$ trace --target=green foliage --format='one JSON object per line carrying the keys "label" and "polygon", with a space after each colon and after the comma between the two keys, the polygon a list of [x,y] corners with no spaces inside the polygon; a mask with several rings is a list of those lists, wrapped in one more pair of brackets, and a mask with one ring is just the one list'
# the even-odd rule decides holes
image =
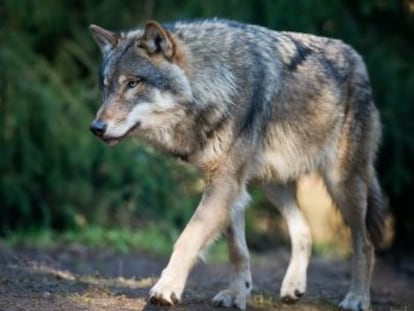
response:
{"label": "green foliage", "polygon": [[[39,226],[61,229],[96,223],[103,224],[123,221],[132,226],[129,218],[140,215],[136,218],[148,218],[164,217],[176,225],[182,225],[189,217],[190,206],[194,205],[197,194],[192,185],[197,177],[193,171],[168,159],[148,148],[135,144],[123,144],[109,149],[89,134],[88,127],[99,104],[99,97],[96,80],[98,63],[98,51],[89,35],[86,24],[81,29],[79,19],[93,19],[94,8],[85,9],[85,17],[68,4],[64,6],[51,1],[39,7],[29,2],[24,3],[11,1],[5,3],[0,12],[8,12],[1,17],[3,22],[1,41],[7,43],[0,51],[0,64],[2,79],[0,85],[0,121],[3,126],[0,135],[1,156],[0,161],[0,198],[1,206],[0,231],[4,233],[19,228]],[[111,10],[102,5],[102,11]],[[134,23],[130,15],[130,24]]]}
{"label": "green foliage", "polygon": [[65,245],[75,245],[80,244],[95,248],[99,248],[108,247],[117,251],[126,253],[132,250],[148,251],[153,254],[166,255],[170,253],[173,242],[178,236],[178,231],[171,226],[162,225],[151,223],[137,230],[131,230],[123,228],[105,228],[102,226],[91,226],[81,230],[76,229],[63,232],[54,231],[47,229],[43,229],[16,231],[8,237],[6,242],[8,246],[12,247],[16,246],[32,248],[34,247],[48,249]]}
{"label": "green foliage", "polygon": [[[90,224],[115,224],[126,226],[152,219],[159,219],[181,227],[189,217],[199,195],[199,176],[188,167],[165,157],[145,146],[128,142],[110,149],[97,141],[88,132],[88,125],[100,103],[96,79],[100,56],[88,30],[88,24],[95,23],[113,29],[131,28],[148,19],[170,20],[217,16],[259,24],[277,29],[307,32],[340,38],[354,46],[365,58],[371,76],[376,101],[381,110],[384,127],[384,138],[379,160],[382,181],[396,215],[414,215],[401,205],[400,200],[408,197],[413,181],[414,138],[413,107],[414,64],[412,60],[413,50],[414,18],[412,0],[353,0],[331,1],[304,0],[284,1],[266,0],[252,1],[230,0],[204,1],[179,0],[175,1],[153,0],[126,2],[109,0],[69,1],[19,1],[5,0],[0,3],[0,167],[0,232],[4,234],[14,230],[40,226],[59,229],[83,227]],[[404,216],[401,220],[409,232],[413,232],[413,224]]]}

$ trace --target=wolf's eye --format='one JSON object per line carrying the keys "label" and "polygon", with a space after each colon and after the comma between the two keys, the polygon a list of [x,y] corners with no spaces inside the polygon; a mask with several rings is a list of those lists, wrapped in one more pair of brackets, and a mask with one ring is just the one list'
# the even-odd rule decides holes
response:
{"label": "wolf's eye", "polygon": [[139,80],[129,80],[127,84],[128,88],[134,88],[139,84]]}

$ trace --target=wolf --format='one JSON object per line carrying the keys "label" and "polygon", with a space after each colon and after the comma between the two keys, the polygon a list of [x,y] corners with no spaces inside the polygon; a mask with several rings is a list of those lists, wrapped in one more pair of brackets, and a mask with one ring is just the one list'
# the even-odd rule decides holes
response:
{"label": "wolf", "polygon": [[279,292],[282,302],[295,303],[305,292],[308,266],[311,252],[311,238],[309,228],[298,205],[296,189],[299,180],[311,173],[319,175],[350,228],[353,245],[352,278],[349,291],[339,306],[343,309],[357,311],[370,309],[370,282],[374,264],[374,246],[381,238],[383,223],[382,193],[374,166],[381,133],[380,115],[374,104],[367,69],[361,56],[350,46],[340,40],[307,34],[273,30],[260,26],[220,19],[160,23],[153,20],[133,30],[114,32],[95,25],[89,28],[104,57],[99,72],[99,83],[104,100],[89,129],[104,142],[113,145],[128,137],[137,137],[164,152],[188,162],[201,170],[205,176],[206,184],[200,203],[174,246],[172,254],[158,281],[149,292],[150,301],[159,304],[173,305],[180,302],[187,278],[201,251],[224,232],[227,241],[232,274],[228,286],[213,298],[213,305],[245,309],[252,287],[249,253],[246,243],[244,211],[250,199],[247,188],[253,182],[259,185],[287,222],[291,241],[291,258]]}

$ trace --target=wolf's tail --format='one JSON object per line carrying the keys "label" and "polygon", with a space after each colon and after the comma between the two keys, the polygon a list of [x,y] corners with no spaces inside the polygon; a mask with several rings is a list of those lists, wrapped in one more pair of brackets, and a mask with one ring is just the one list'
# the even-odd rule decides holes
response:
{"label": "wolf's tail", "polygon": [[379,183],[375,175],[368,189],[367,207],[366,224],[370,240],[371,240],[375,247],[379,247],[383,241],[384,237],[385,229],[385,219],[387,212],[387,210]]}

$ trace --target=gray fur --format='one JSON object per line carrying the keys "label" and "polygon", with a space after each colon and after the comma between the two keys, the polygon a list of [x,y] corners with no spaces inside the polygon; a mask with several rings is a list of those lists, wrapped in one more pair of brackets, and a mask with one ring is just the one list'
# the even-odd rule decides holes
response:
{"label": "gray fur", "polygon": [[[373,167],[380,136],[379,114],[373,102],[368,75],[362,58],[353,48],[339,40],[298,33],[273,31],[266,28],[224,20],[213,19],[193,22],[178,22],[162,26],[150,21],[144,28],[117,34],[92,26],[92,32],[104,55],[100,78],[104,96],[104,102],[96,118],[108,123],[108,128],[101,138],[108,142],[117,142],[127,136],[137,136],[164,151],[192,163],[205,173],[207,185],[203,198],[192,219],[177,242],[169,263],[160,280],[151,292],[152,301],[172,304],[180,300],[186,279],[198,253],[231,224],[231,210],[252,180],[259,181],[267,189],[273,186],[282,197],[290,197],[298,180],[309,173],[317,173],[322,177],[332,198],[343,214],[352,231],[355,251],[353,263],[353,279],[350,291],[340,306],[352,310],[365,310],[369,308],[369,287],[373,262],[372,248],[367,229],[372,239],[378,240],[383,220],[380,190]],[[289,224],[296,224],[303,229],[291,227],[292,243],[299,246],[292,250],[292,261],[281,291],[284,301],[296,301],[306,288],[306,274],[294,272],[303,260],[301,271],[306,271],[310,246],[308,231],[299,210],[291,200],[276,199],[269,189],[273,201],[287,206],[279,206]],[[241,276],[231,287],[215,297],[215,304],[245,306],[245,297],[251,291],[236,292],[246,281]],[[139,86],[131,90],[126,85],[131,79],[139,82]],[[237,241],[244,235],[242,226],[238,226]],[[299,247],[306,240],[306,252]],[[236,275],[250,275],[250,269]]]}

